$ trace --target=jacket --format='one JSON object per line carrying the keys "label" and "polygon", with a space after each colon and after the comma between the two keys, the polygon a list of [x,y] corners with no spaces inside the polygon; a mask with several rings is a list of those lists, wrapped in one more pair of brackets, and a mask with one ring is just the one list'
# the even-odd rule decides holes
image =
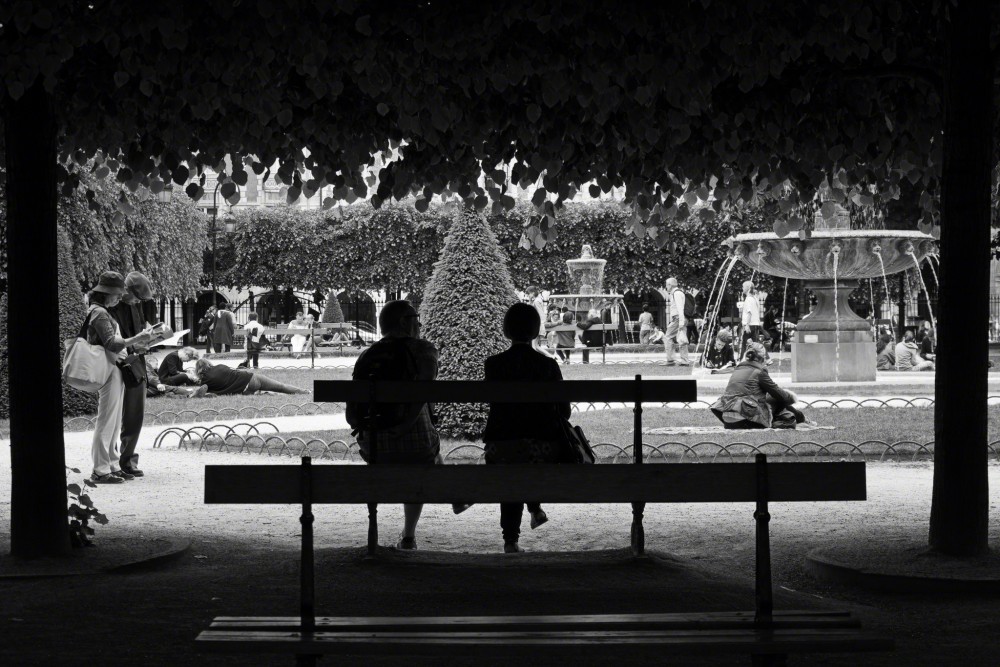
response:
{"label": "jacket", "polygon": [[888,371],[895,370],[896,364],[896,360],[893,346],[887,344],[880,353],[878,353],[876,364],[877,370],[881,370]]}
{"label": "jacket", "polygon": [[232,346],[235,332],[234,317],[232,313],[227,310],[220,309],[217,313],[214,331],[212,335],[214,344]]}
{"label": "jacket", "polygon": [[253,376],[252,372],[240,369],[236,369],[220,364],[207,369],[201,376],[203,383],[208,387],[208,391],[217,394],[240,394],[244,392]]}
{"label": "jacket", "polygon": [[773,420],[772,405],[766,400],[770,394],[778,405],[789,405],[793,403],[791,394],[777,385],[771,377],[763,364],[756,361],[742,361],[737,365],[730,378],[724,394],[709,408],[722,422],[731,423],[748,420],[766,428],[771,428]]}
{"label": "jacket", "polygon": [[103,346],[108,353],[118,354],[124,350],[125,346],[117,322],[103,306],[93,305],[88,311],[91,315],[89,324],[86,333],[86,339],[89,344]]}
{"label": "jacket", "polygon": [[185,375],[183,364],[176,350],[166,355],[157,370],[158,382],[165,382],[171,378],[178,375]]}
{"label": "jacket", "polygon": [[[526,439],[557,441],[563,437],[561,421],[569,418],[572,408],[567,401],[549,404],[519,404],[515,403],[491,404],[486,426],[482,437],[484,441],[494,441]],[[514,344],[504,352],[490,357],[484,362],[485,381],[562,381],[559,365],[555,360],[533,349],[530,345]]]}
{"label": "jacket", "polygon": [[925,360],[920,357],[916,343],[899,342],[895,348],[896,370],[903,371],[908,371],[918,364]]}

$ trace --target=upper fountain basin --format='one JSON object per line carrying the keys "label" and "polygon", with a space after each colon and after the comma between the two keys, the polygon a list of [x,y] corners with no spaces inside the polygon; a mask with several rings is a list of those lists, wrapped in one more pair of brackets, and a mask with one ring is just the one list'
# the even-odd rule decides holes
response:
{"label": "upper fountain basin", "polygon": [[[811,280],[847,280],[880,277],[902,271],[922,261],[926,256],[937,252],[935,240],[931,235],[916,231],[884,230],[816,230],[808,239],[800,240],[796,234],[779,239],[774,233],[758,233],[740,234],[725,241],[744,264],[763,273],[785,278]],[[838,261],[835,275],[834,268],[834,256]]]}

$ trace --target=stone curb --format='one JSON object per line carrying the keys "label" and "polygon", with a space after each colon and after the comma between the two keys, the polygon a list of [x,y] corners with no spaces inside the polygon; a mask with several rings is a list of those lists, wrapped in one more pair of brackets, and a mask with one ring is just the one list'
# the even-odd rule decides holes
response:
{"label": "stone curb", "polygon": [[170,540],[171,544],[168,548],[151,556],[105,569],[104,572],[115,574],[128,574],[153,570],[178,560],[189,552],[191,547],[191,541],[186,539]]}
{"label": "stone curb", "polygon": [[969,594],[971,593],[993,595],[1000,593],[1000,577],[989,579],[982,579],[894,574],[869,570],[846,565],[823,554],[821,550],[814,550],[806,556],[805,566],[807,571],[822,581],[853,586],[872,591],[896,593]]}
{"label": "stone curb", "polygon": [[80,569],[76,571],[59,572],[15,573],[0,573],[0,581],[22,581],[55,578],[65,578],[79,576],[90,576],[96,574],[128,574],[153,570],[179,559],[190,551],[191,545],[190,540],[181,539],[177,540],[168,540],[171,546],[148,557],[105,568],[91,569]]}

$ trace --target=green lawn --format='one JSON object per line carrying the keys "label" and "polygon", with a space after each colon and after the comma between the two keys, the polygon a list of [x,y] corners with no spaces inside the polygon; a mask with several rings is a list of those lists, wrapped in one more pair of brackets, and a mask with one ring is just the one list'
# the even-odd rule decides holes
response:
{"label": "green lawn", "polygon": [[[822,425],[836,426],[834,430],[792,431],[721,431],[705,434],[644,435],[645,445],[656,446],[666,443],[679,443],[692,447],[704,443],[744,443],[755,445],[766,443],[781,443],[788,445],[810,442],[825,445],[844,441],[858,445],[866,442],[881,441],[890,444],[909,441],[922,445],[933,440],[933,408],[886,408],[830,409],[808,410],[808,416]],[[593,444],[610,443],[626,448],[631,447],[633,416],[628,408],[574,413],[570,421],[582,427]],[[656,408],[643,410],[644,428],[675,426],[718,426],[718,420],[706,409],[673,409]],[[283,439],[298,438],[305,442],[312,440],[354,442],[348,430],[319,431],[279,433]],[[989,434],[992,441],[1000,438],[1000,406],[990,406],[989,411]],[[469,445],[468,441],[444,440],[441,451],[446,454],[457,448]],[[715,452],[719,448],[705,444],[694,448],[702,454]],[[278,453],[283,444],[276,440],[267,447],[271,453]],[[676,457],[683,448],[667,446],[664,451]],[[795,448],[802,453],[809,453],[813,449],[805,444]],[[479,454],[470,448],[461,454],[476,458]],[[881,452],[880,447],[873,445],[863,449]],[[846,453],[849,448],[834,448],[835,453]],[[900,449],[912,452],[917,448],[911,445]],[[610,456],[616,449],[604,449],[604,454]],[[298,452],[302,444],[297,444],[292,450]],[[782,447],[773,447],[770,451],[779,452]],[[258,441],[253,451],[258,450],[262,444]]]}

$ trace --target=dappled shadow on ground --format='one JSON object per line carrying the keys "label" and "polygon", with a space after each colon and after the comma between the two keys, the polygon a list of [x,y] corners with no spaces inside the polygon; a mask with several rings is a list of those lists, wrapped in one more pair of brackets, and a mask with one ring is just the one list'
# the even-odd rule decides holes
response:
{"label": "dappled shadow on ground", "polygon": [[[140,574],[84,576],[58,580],[0,581],[4,612],[0,625],[0,665],[77,665],[82,660],[99,665],[291,665],[289,658],[256,656],[252,659],[199,654],[193,638],[217,615],[297,615],[299,553],[286,542],[276,549],[250,533],[238,538],[202,532],[193,536],[192,552],[165,569]],[[383,547],[375,559],[365,559],[363,547],[321,548],[317,552],[317,610],[320,615],[549,614],[752,610],[752,580],[742,572],[725,572],[719,567],[685,559],[657,550],[646,560],[634,560],[625,549],[514,555],[431,552],[402,553]],[[780,585],[789,581],[777,573],[776,608],[839,608],[857,612],[867,629],[895,638],[900,646],[894,654],[863,656],[805,656],[798,664],[823,665],[945,664],[956,659],[967,665],[996,664],[989,645],[981,641],[984,623],[990,624],[989,601],[870,595],[822,587],[823,598],[808,591],[810,582],[800,580],[795,587],[808,592],[791,592]],[[679,655],[675,663],[664,655],[665,664],[702,665],[745,665],[746,656],[700,661]],[[447,662],[478,667],[507,664],[487,656]],[[354,659],[335,664],[380,665],[399,664],[398,660]],[[636,664],[625,651],[616,661],[573,664]],[[406,662],[410,665],[440,665],[439,658]],[[928,618],[948,619],[946,624],[930,626]]]}

